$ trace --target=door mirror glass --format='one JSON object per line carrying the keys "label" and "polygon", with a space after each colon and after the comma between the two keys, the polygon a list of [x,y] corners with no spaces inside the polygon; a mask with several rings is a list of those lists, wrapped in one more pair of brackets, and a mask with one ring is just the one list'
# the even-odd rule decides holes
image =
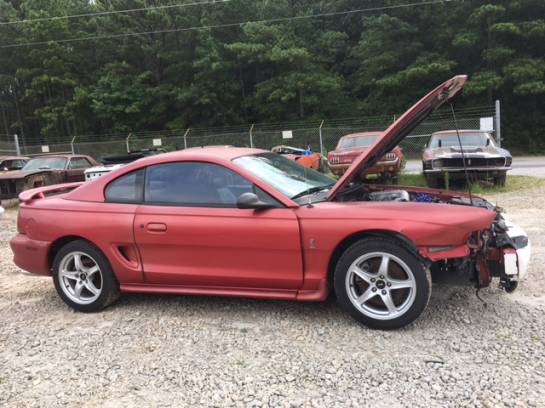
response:
{"label": "door mirror glass", "polygon": [[242,209],[256,209],[254,210],[274,208],[275,207],[273,204],[261,201],[257,195],[253,193],[248,192],[242,194],[238,197],[237,204],[237,208]]}

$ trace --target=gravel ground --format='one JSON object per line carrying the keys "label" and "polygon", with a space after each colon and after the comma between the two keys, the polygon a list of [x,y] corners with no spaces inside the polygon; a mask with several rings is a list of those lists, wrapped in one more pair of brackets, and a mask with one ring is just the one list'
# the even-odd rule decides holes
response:
{"label": "gravel ground", "polygon": [[50,279],[25,276],[12,264],[8,241],[15,231],[16,210],[9,210],[0,225],[0,406],[249,406],[386,406],[390,408],[405,406],[437,407],[462,406],[545,406],[545,228],[544,217],[545,187],[491,197],[507,210],[510,218],[527,230],[533,242],[534,253],[528,281],[514,294],[508,295],[494,287],[481,291],[487,307],[476,298],[473,289],[435,285],[429,307],[415,324],[395,332],[373,331],[359,325],[341,311],[334,301],[312,304],[277,301],[170,296],[125,295],[117,304],[101,313],[91,315],[72,312],[57,297]]}

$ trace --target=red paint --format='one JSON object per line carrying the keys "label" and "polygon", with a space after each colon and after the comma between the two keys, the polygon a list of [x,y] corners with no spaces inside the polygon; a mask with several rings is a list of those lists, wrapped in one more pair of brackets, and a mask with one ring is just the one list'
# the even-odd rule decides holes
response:
{"label": "red paint", "polygon": [[[141,159],[88,183],[43,187],[22,193],[18,220],[19,234],[11,240],[15,264],[29,272],[46,275],[50,273],[51,249],[62,239],[84,239],[96,245],[107,257],[123,292],[138,292],[221,295],[323,301],[328,294],[329,268],[335,250],[354,234],[379,232],[403,237],[417,247],[422,255],[431,260],[465,256],[468,251],[467,241],[472,232],[489,227],[496,213],[475,207],[442,204],[385,202],[335,202],[333,194],[324,202],[301,206],[231,162],[236,157],[265,151],[255,149],[233,148],[196,148]],[[255,184],[282,203],[285,207],[259,211],[231,208],[213,208],[105,203],[104,191],[109,182],[124,174],[153,164],[184,161],[214,163],[231,169]],[[432,253],[429,247],[449,246],[444,250]],[[420,189],[447,197],[451,193]],[[353,173],[361,163],[359,158],[349,173]],[[404,115],[400,119],[404,123],[410,122],[411,118]],[[46,197],[50,193],[67,190],[62,194]],[[348,180],[343,176],[340,187]]]}

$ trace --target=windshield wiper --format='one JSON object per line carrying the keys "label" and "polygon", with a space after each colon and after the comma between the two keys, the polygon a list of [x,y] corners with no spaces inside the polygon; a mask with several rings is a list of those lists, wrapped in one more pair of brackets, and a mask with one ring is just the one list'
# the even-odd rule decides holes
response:
{"label": "windshield wiper", "polygon": [[331,188],[334,184],[333,182],[332,184],[321,186],[312,187],[301,192],[291,197],[292,200],[295,199],[324,190]]}

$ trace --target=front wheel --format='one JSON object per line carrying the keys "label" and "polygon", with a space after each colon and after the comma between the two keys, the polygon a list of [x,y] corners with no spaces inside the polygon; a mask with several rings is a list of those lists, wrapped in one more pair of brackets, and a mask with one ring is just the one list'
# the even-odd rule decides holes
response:
{"label": "front wheel", "polygon": [[407,325],[416,319],[426,307],[431,294],[431,276],[429,270],[425,269],[418,258],[402,245],[390,240],[379,238],[368,238],[355,243],[342,255],[337,264],[334,277],[334,287],[337,298],[341,306],[358,321],[369,327],[379,329],[396,329]]}
{"label": "front wheel", "polygon": [[427,174],[425,175],[426,181],[426,183],[429,188],[435,188],[433,189],[442,188],[442,184],[443,179],[439,173],[439,175],[433,174]]}
{"label": "front wheel", "polygon": [[71,307],[81,312],[95,312],[103,309],[116,300],[119,296],[119,286],[107,259],[98,248],[86,241],[78,240],[69,243],[62,247],[56,255],[53,262],[53,278],[55,287],[62,300]]}
{"label": "front wheel", "polygon": [[506,172],[501,172],[495,177],[494,178],[494,184],[501,187],[505,186],[506,180]]}

